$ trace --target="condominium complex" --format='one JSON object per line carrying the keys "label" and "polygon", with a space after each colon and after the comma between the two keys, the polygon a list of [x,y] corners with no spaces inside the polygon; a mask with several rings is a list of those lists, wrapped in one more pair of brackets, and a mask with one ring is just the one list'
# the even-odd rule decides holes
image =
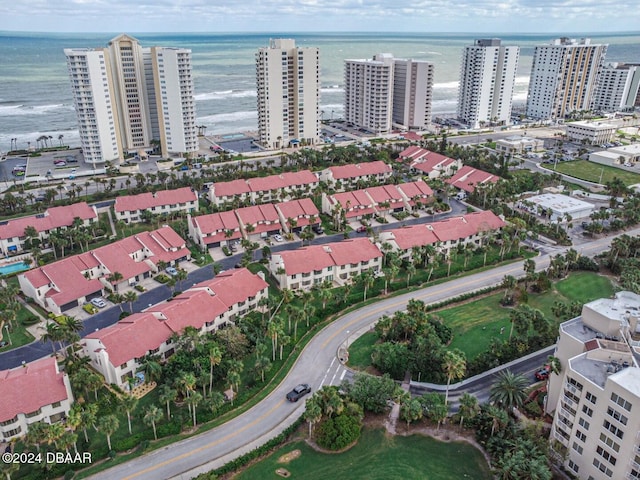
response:
{"label": "condominium complex", "polygon": [[409,128],[425,129],[430,123],[433,76],[433,65],[427,62],[392,58],[392,54],[380,53],[369,59],[361,59],[345,60],[345,120],[350,123],[368,131],[378,134],[389,132],[393,125]]}
{"label": "condominium complex", "polygon": [[65,49],[84,158],[87,163],[121,162],[126,156],[150,153],[159,145],[162,156],[190,154],[198,150],[198,145],[190,50],[161,47],[142,48],[135,38],[125,35],[120,35],[109,42],[107,48],[90,49],[86,48]]}
{"label": "condominium complex", "polygon": [[302,144],[316,144],[320,137],[319,108],[320,76],[319,57],[319,49],[311,47],[296,47],[294,39],[271,39],[269,47],[260,48],[256,56],[256,69],[259,142],[267,149],[277,149]]}
{"label": "condominium complex", "polygon": [[477,128],[486,124],[496,124],[505,125],[510,123],[513,92],[519,57],[519,46],[502,46],[500,39],[481,39],[475,41],[473,45],[465,46],[462,56],[457,113],[458,118],[472,128]]}
{"label": "condominium complex", "polygon": [[583,305],[581,316],[560,325],[560,334],[555,354],[561,365],[560,373],[549,376],[546,412],[554,416],[550,437],[551,447],[566,468],[582,479],[620,479],[631,480],[640,478],[640,415],[640,372],[636,358],[640,352],[640,296],[630,292],[618,292],[613,299],[601,299]]}
{"label": "condominium complex", "polygon": [[633,110],[634,107],[640,107],[640,64],[614,63],[608,63],[602,68],[594,98],[593,105],[593,109],[608,112]]}
{"label": "condominium complex", "polygon": [[607,45],[601,44],[591,44],[590,39],[584,39],[578,40],[566,38],[554,39],[549,45],[535,46],[527,100],[526,115],[530,118],[544,120],[561,119],[575,111],[590,110],[593,101],[599,74],[607,49]]}

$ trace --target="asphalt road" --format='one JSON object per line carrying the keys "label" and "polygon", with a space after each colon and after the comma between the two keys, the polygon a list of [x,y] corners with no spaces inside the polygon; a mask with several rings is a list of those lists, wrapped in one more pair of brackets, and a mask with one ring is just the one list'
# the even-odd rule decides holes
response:
{"label": "asphalt road", "polygon": [[[143,456],[91,477],[95,479],[155,479],[190,478],[198,474],[221,466],[275,436],[302,414],[305,403],[291,404],[285,401],[286,393],[298,383],[309,383],[314,391],[324,385],[337,385],[347,376],[347,371],[338,358],[338,353],[344,345],[371,328],[380,316],[405,309],[409,299],[417,299],[429,304],[499,283],[505,275],[524,276],[522,262],[517,262],[465,277],[453,279],[446,283],[380,301],[344,315],[320,331],[305,348],[299,358],[282,383],[276,387],[268,397],[243,414],[217,428]],[[608,249],[612,237],[606,237],[588,243],[577,248],[580,254],[592,255]],[[541,255],[536,260],[537,269],[547,268],[550,255]],[[638,229],[627,233],[634,236],[639,233]],[[474,392],[483,388],[471,384]]]}

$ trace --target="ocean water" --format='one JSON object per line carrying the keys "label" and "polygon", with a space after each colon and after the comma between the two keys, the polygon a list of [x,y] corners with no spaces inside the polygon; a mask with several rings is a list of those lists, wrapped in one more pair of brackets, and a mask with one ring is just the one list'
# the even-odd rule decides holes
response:
{"label": "ocean water", "polygon": [[[431,61],[436,68],[432,110],[434,114],[455,113],[461,52],[463,47],[487,35],[408,33],[388,34],[358,33],[304,34],[283,33],[261,34],[137,34],[130,32],[145,46],[173,46],[191,49],[198,124],[207,126],[207,133],[217,134],[257,129],[255,74],[255,54],[258,48],[267,46],[270,38],[295,38],[297,46],[311,46],[320,48],[321,74],[321,108],[324,118],[341,118],[343,111],[343,60],[350,58],[370,58],[377,53],[391,53],[396,57]],[[61,134],[66,145],[80,145],[63,49],[73,47],[101,47],[118,34],[66,34],[0,32],[0,152],[10,150],[12,137],[17,139],[18,148],[26,148],[29,141],[33,146],[40,135],[51,136],[57,145]],[[536,35],[496,34],[505,44],[521,46],[514,100],[516,106],[525,103],[534,45],[550,42],[554,35]],[[609,43],[606,61],[640,62],[640,32],[602,35],[571,35],[575,37],[589,36],[594,43]]]}

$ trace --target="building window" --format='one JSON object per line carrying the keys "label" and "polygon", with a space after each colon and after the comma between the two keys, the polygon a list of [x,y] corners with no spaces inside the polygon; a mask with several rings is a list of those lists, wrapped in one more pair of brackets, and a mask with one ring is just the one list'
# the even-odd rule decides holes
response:
{"label": "building window", "polygon": [[611,400],[615,403],[622,407],[624,409],[628,411],[630,411],[632,406],[630,402],[626,401],[625,399],[614,393],[612,393],[611,396]]}
{"label": "building window", "polygon": [[589,392],[587,392],[585,398],[591,403],[595,405],[597,401],[597,397]]}
{"label": "building window", "polygon": [[601,433],[600,436],[600,440],[606,445],[611,448],[616,452],[619,452],[620,447],[621,446],[603,433]]}
{"label": "building window", "polygon": [[596,452],[611,464],[615,466],[617,459],[611,454],[605,450],[600,446],[598,446]]}
{"label": "building window", "polygon": [[593,463],[593,465],[606,475],[606,476],[611,477],[613,472],[603,463],[599,461],[600,460],[594,458]]}
{"label": "building window", "polygon": [[572,446],[573,450],[575,450],[578,454],[582,455],[583,451],[583,447],[578,444],[575,441]]}
{"label": "building window", "polygon": [[619,412],[611,407],[608,407],[607,412],[607,414],[624,425],[627,425],[628,420],[626,416],[623,415]]}
{"label": "building window", "polygon": [[578,424],[586,429],[584,430],[589,430],[589,426],[590,426],[589,422],[587,422],[584,418],[580,418],[578,423],[580,423]]}
{"label": "building window", "polygon": [[592,417],[593,411],[590,407],[589,409],[586,405],[583,405],[582,409],[583,413],[585,413],[588,417]]}

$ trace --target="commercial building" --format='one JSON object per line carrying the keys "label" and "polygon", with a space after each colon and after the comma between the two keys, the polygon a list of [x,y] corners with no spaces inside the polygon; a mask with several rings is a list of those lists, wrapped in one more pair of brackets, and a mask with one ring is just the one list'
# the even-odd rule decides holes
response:
{"label": "commercial building", "polygon": [[7,442],[23,436],[27,433],[30,424],[42,422],[49,424],[57,423],[65,419],[69,412],[73,401],[73,396],[68,375],[59,370],[56,358],[46,357],[10,370],[0,371],[0,430],[2,441]]}
{"label": "commercial building", "polygon": [[593,109],[606,112],[627,111],[631,111],[636,107],[640,107],[640,64],[618,63],[605,63],[601,71],[593,103]]}
{"label": "commercial building", "polygon": [[304,144],[317,144],[320,138],[320,120],[319,116],[320,74],[319,49],[312,47],[296,47],[294,39],[271,39],[268,47],[259,49],[256,55],[256,68],[258,127],[259,142],[267,149],[277,149]]}
{"label": "commercial building", "polygon": [[165,215],[169,216],[176,213],[193,213],[199,210],[198,195],[191,187],[184,187],[173,190],[164,190],[153,192],[147,192],[136,195],[132,195],[116,197],[114,207],[116,219],[124,221],[126,223],[136,223],[144,220],[143,211],[149,211],[153,216],[161,215]]}
{"label": "commercial building", "polygon": [[535,46],[527,99],[526,116],[532,119],[543,120],[551,120],[562,119],[573,112],[591,110],[599,74],[603,64],[607,46],[603,44],[591,44],[590,39],[585,38],[578,40],[566,38],[554,39],[549,45]]}
{"label": "commercial building", "polygon": [[428,62],[406,59],[394,59],[393,55],[388,53],[378,53],[371,59],[345,59],[345,120],[361,129],[377,134],[388,133],[393,125],[406,128],[424,129],[430,124],[433,78],[433,65]]}
{"label": "commercial building", "polygon": [[522,136],[511,136],[496,141],[496,151],[507,155],[528,153],[540,150],[544,147],[544,141],[540,139]]}
{"label": "commercial building", "polygon": [[303,247],[296,250],[273,252],[269,264],[269,269],[276,279],[280,287],[294,290],[309,289],[313,286],[327,282],[343,285],[356,276],[366,271],[370,271],[375,274],[381,269],[383,255],[379,248],[367,238],[357,238],[339,242]]}
{"label": "commercial building", "polygon": [[120,35],[110,41],[107,47],[94,49],[82,48],[65,49],[84,158],[87,163],[121,162],[125,157],[153,152],[158,144],[163,156],[192,154],[198,150],[195,108],[190,50],[164,47],[143,48],[135,38],[125,35]]}
{"label": "commercial building", "polygon": [[566,136],[573,141],[582,142],[592,145],[598,145],[608,143],[614,138],[617,126],[603,122],[598,122],[578,121],[576,122],[571,122],[566,124],[565,128]]}
{"label": "commercial building", "polygon": [[471,128],[478,128],[488,124],[501,125],[507,125],[511,123],[512,98],[519,58],[519,46],[503,46],[500,39],[480,39],[475,41],[473,45],[466,46],[463,51],[461,64],[457,111],[457,117]]}
{"label": "commercial building", "polygon": [[590,216],[594,209],[593,204],[578,199],[567,195],[559,194],[547,193],[526,198],[526,200],[522,200],[517,206],[531,213],[544,216],[551,221],[564,221],[568,215],[573,219],[586,218]]}
{"label": "commercial building", "polygon": [[640,296],[625,291],[616,293],[614,299],[601,299],[583,305],[581,316],[560,324],[559,338],[554,355],[560,362],[560,371],[549,376],[545,412],[553,416],[550,440],[551,448],[558,462],[579,478],[604,479],[640,479],[640,417],[636,414],[640,406],[640,370],[636,359],[640,351]]}
{"label": "commercial building", "polygon": [[618,147],[614,147],[589,154],[589,161],[606,165],[617,165],[634,166],[640,162],[640,144],[631,144]]}

